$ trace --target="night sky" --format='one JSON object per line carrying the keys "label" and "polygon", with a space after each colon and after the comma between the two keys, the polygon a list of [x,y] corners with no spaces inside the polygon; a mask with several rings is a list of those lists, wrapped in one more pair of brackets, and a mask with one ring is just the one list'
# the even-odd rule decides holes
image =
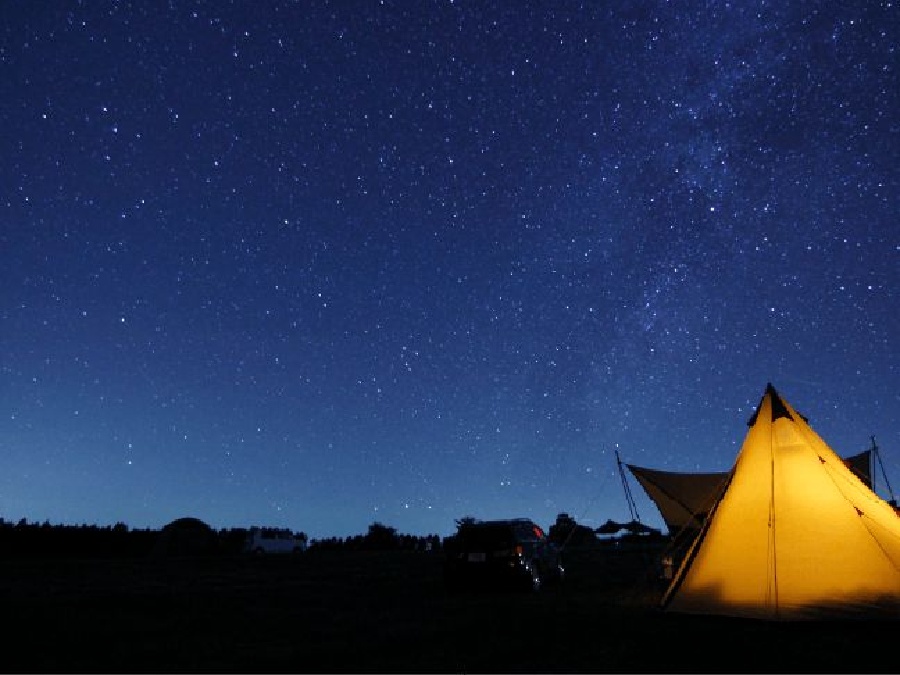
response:
{"label": "night sky", "polygon": [[[283,526],[319,537],[360,535],[375,521],[409,534],[451,534],[459,517],[531,517],[547,528],[562,511],[589,526],[631,518],[615,460],[675,471],[729,470],[768,381],[841,456],[861,452],[875,435],[888,476],[900,486],[900,6],[891,0],[838,2],[210,1],[129,2],[9,0],[0,11],[0,518],[155,529],[186,515],[218,527]],[[662,528],[662,518],[629,475],[641,521]]]}

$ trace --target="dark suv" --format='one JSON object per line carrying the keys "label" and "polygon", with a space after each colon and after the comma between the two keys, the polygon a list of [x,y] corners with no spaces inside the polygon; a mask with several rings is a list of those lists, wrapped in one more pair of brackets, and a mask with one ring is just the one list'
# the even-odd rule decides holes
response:
{"label": "dark suv", "polygon": [[444,578],[448,589],[458,589],[465,586],[503,586],[539,590],[545,582],[561,581],[565,574],[560,550],[546,536],[542,529],[530,519],[509,519],[485,521],[467,521],[460,524],[456,533],[445,542]]}

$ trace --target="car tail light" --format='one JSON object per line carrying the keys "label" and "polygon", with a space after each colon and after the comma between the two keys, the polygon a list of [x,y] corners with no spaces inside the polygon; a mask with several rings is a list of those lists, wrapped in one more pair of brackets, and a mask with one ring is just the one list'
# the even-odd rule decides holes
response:
{"label": "car tail light", "polygon": [[514,555],[520,557],[523,555],[524,551],[524,547],[521,545],[516,545],[513,551]]}

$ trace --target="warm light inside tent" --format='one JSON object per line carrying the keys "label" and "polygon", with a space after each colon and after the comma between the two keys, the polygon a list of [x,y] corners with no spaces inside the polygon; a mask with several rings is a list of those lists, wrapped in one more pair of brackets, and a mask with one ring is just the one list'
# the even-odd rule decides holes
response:
{"label": "warm light inside tent", "polygon": [[900,522],[892,508],[859,480],[847,466],[788,404],[778,398],[773,388],[767,390],[743,443],[726,489],[673,581],[665,600],[668,607],[680,611],[774,618],[801,618],[888,609],[896,613],[900,607]]}

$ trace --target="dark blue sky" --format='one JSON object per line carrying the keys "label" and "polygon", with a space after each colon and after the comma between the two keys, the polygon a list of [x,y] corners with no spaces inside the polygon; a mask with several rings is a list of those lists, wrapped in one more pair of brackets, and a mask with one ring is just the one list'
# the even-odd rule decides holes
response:
{"label": "dark blue sky", "polygon": [[[528,516],[548,527],[564,511],[586,525],[631,518],[614,459],[677,471],[729,469],[746,433],[746,422],[770,381],[840,455],[863,451],[875,434],[889,475],[900,481],[900,317],[897,286],[900,273],[900,9],[890,2],[718,3],[594,2],[7,2],[0,17],[0,374],[0,518],[157,527],[188,514],[218,527],[279,524],[318,537],[360,534],[377,521],[411,534],[452,533],[457,517]],[[642,520],[661,527],[660,516],[632,482]]]}

